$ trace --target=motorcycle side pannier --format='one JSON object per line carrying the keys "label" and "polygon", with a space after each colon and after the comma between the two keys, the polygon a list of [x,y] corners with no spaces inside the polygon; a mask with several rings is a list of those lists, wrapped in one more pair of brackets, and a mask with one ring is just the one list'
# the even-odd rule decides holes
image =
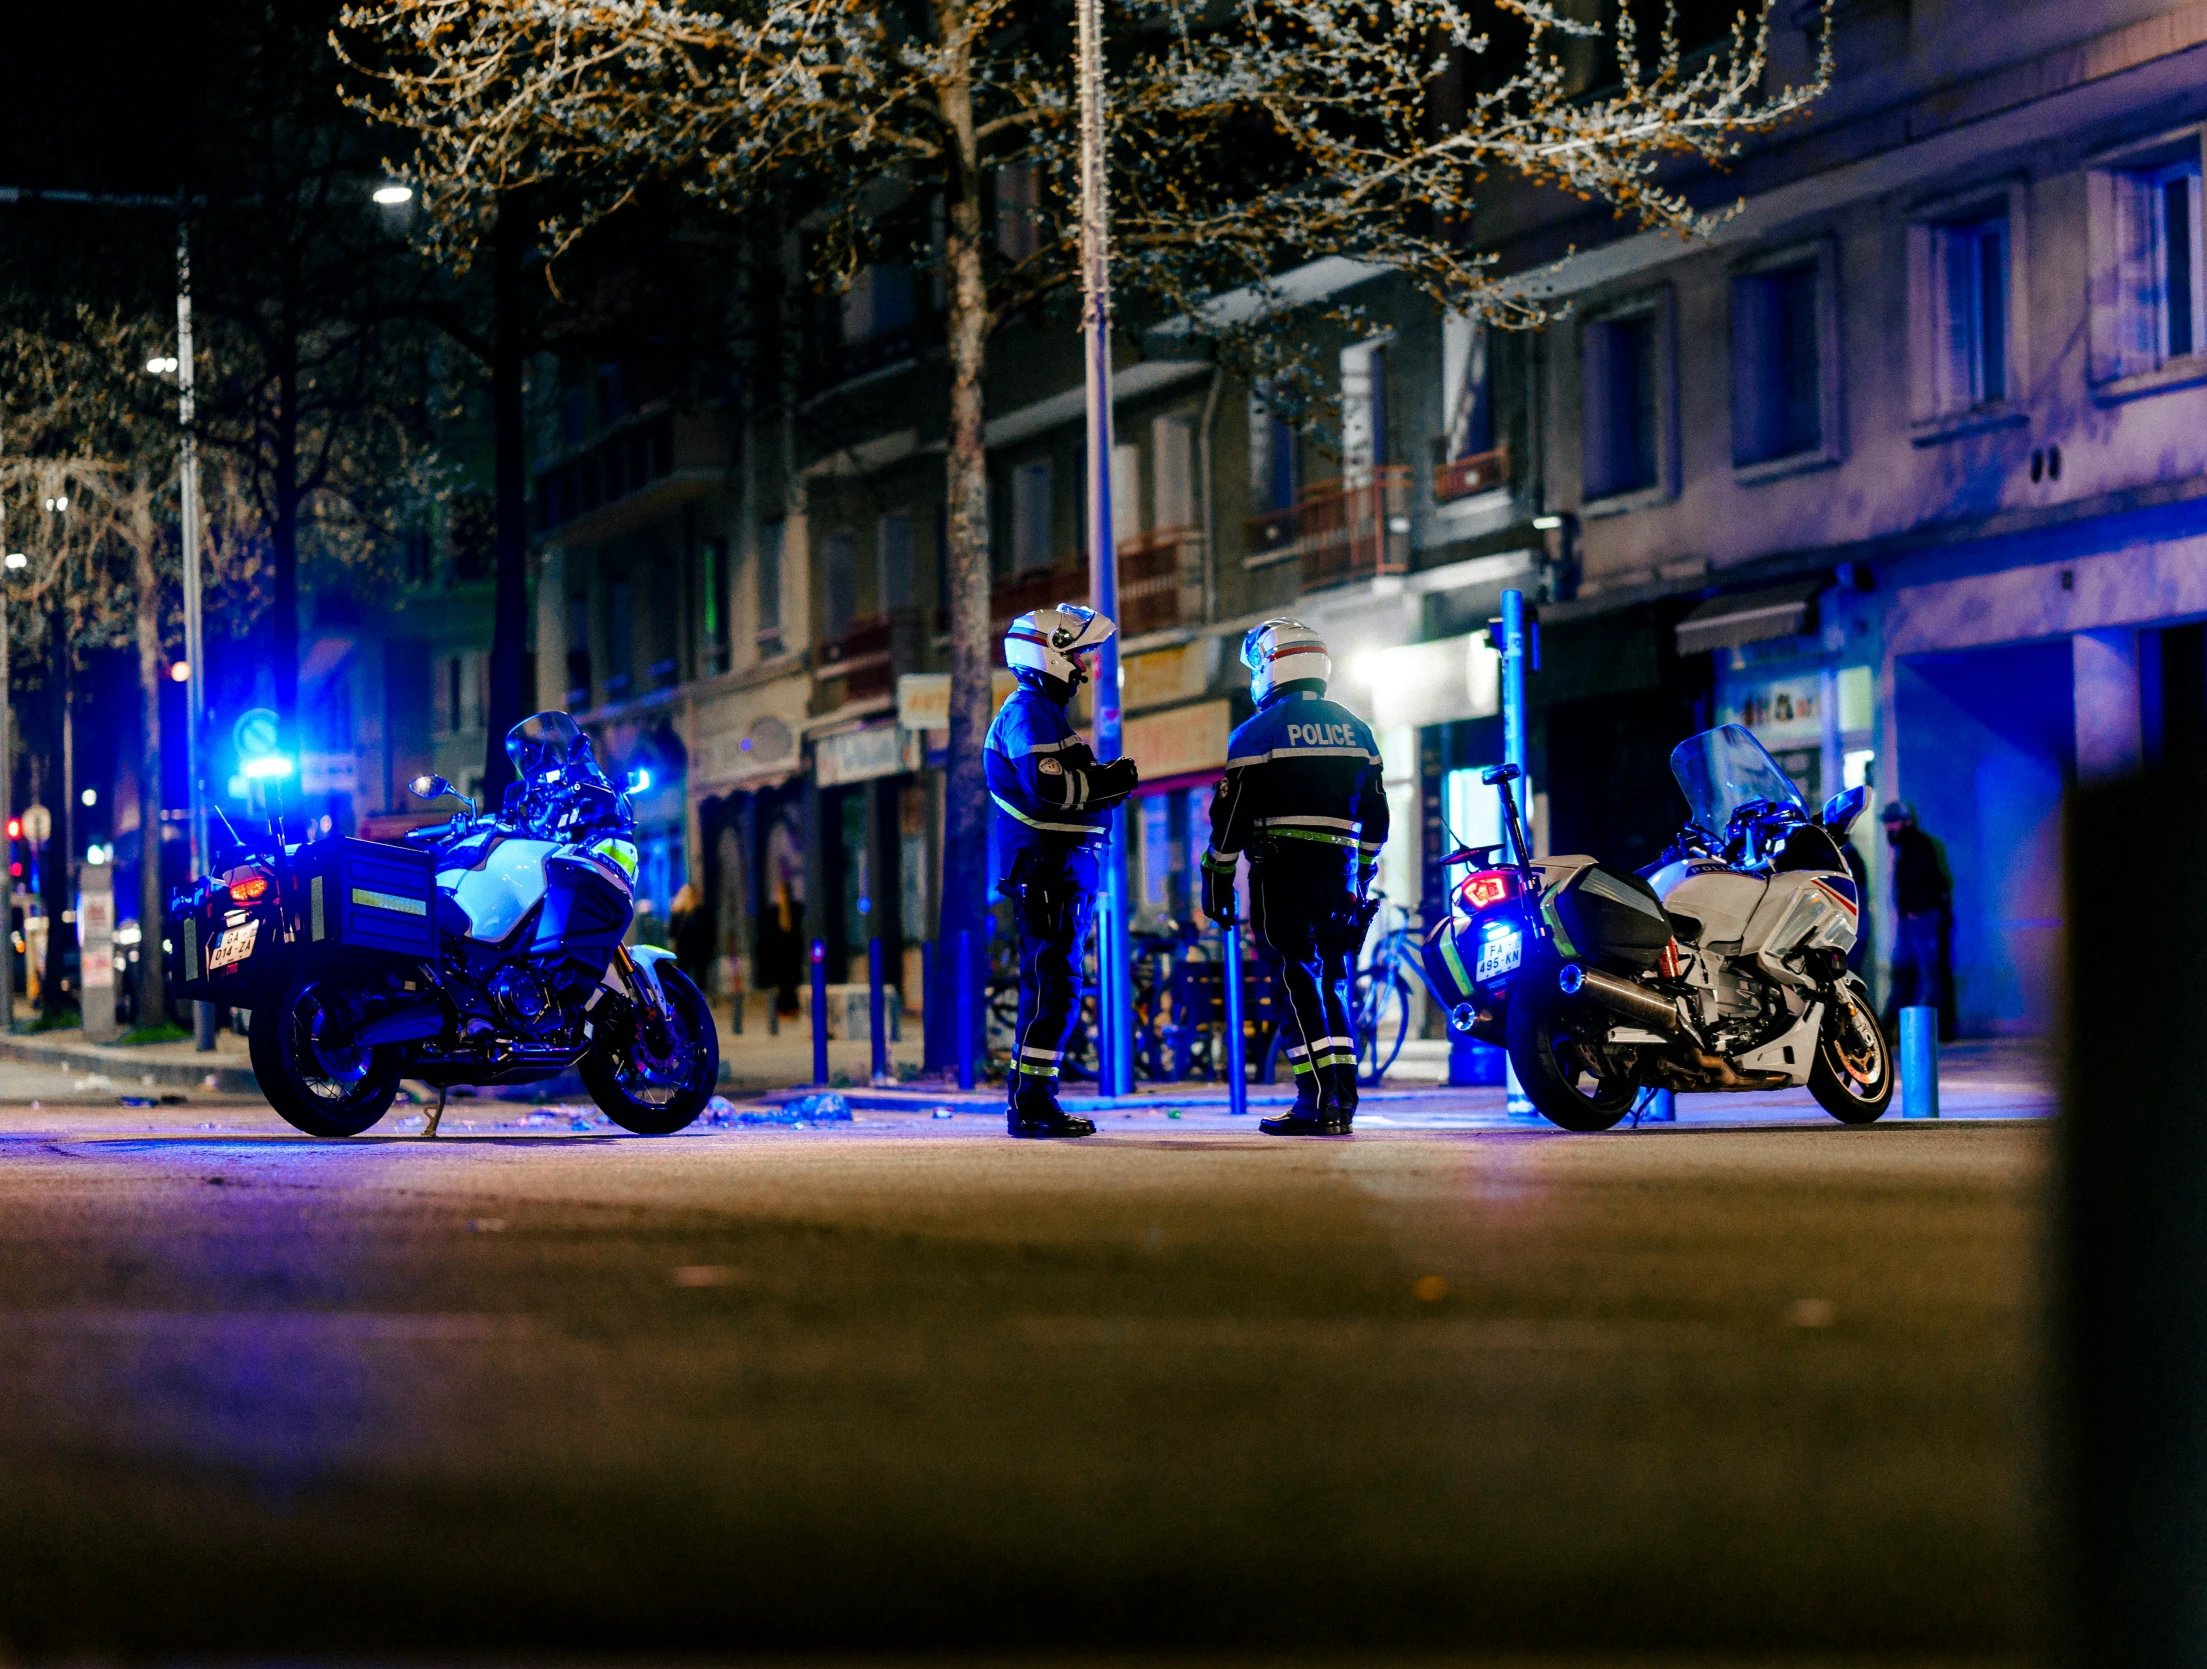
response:
{"label": "motorcycle side pannier", "polygon": [[1635,875],[1591,863],[1572,874],[1550,897],[1553,918],[1562,930],[1557,948],[1563,955],[1587,958],[1621,973],[1656,967],[1673,934],[1661,901],[1648,883]]}
{"label": "motorcycle side pannier", "polygon": [[394,844],[338,836],[299,847],[292,860],[288,903],[300,961],[314,967],[377,969],[435,958],[434,908],[436,893],[433,855]]}

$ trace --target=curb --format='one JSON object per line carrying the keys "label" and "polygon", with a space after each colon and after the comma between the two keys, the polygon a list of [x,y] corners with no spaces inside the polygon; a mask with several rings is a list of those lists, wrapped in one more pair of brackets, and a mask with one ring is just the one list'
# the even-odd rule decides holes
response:
{"label": "curb", "polygon": [[216,1065],[214,1056],[204,1063],[147,1058],[134,1049],[81,1044],[47,1043],[35,1037],[0,1035],[0,1057],[113,1079],[119,1089],[151,1078],[156,1086],[206,1090],[205,1078],[211,1074],[217,1078],[214,1093],[259,1095],[259,1084],[248,1066]]}

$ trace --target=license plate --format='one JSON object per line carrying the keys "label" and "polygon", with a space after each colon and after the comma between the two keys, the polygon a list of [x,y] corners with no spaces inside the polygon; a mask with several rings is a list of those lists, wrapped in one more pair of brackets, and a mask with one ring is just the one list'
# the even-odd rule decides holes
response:
{"label": "license plate", "polygon": [[1475,979],[1482,984],[1519,968],[1522,960],[1522,934],[1517,932],[1505,932],[1484,938],[1476,966]]}
{"label": "license plate", "polygon": [[260,921],[256,919],[226,931],[207,956],[206,965],[209,972],[242,961],[252,953]]}

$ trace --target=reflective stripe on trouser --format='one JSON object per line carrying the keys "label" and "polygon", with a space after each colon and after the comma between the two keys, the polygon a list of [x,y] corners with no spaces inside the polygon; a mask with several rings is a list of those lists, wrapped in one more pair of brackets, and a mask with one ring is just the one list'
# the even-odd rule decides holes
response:
{"label": "reflective stripe on trouser", "polygon": [[1348,855],[1312,844],[1301,849],[1310,856],[1269,851],[1252,865],[1251,918],[1257,949],[1274,971],[1286,1001],[1285,1048],[1299,1081],[1305,1073],[1315,1078],[1321,1094],[1331,1094],[1344,1110],[1353,1111],[1357,1100],[1353,1024],[1349,1009],[1351,962],[1356,950],[1356,897],[1349,879]]}
{"label": "reflective stripe on trouser", "polygon": [[1014,902],[1020,946],[1020,981],[1014,1064],[1016,1069],[1009,1077],[1012,1098],[1052,1096],[1078,1018],[1080,969],[1091,922],[1092,895],[1068,879],[1029,885]]}

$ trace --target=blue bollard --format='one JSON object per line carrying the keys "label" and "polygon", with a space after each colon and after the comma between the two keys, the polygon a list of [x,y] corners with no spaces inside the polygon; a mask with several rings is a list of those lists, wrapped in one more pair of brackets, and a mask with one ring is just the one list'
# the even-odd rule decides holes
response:
{"label": "blue bollard", "polygon": [[975,1089],[975,1024],[971,930],[960,930],[956,935],[952,981],[956,995],[956,1037],[958,1085],[962,1091]]}
{"label": "blue bollard", "polygon": [[869,939],[868,951],[870,1032],[871,1036],[871,1080],[876,1086],[893,1082],[890,1072],[885,1009],[885,992],[880,937],[874,936]]}
{"label": "blue bollard", "polygon": [[1243,992],[1238,927],[1228,924],[1223,927],[1223,970],[1225,1014],[1222,1041],[1223,1064],[1227,1080],[1229,1114],[1243,1117],[1248,1111],[1244,1070],[1244,1047]]}
{"label": "blue bollard", "polygon": [[1938,1010],[1931,1006],[1912,1006],[1900,1010],[1900,1088],[1903,1118],[1939,1118],[1938,1073]]}
{"label": "blue bollard", "polygon": [[828,1050],[827,985],[825,967],[825,942],[815,938],[810,947],[813,1040],[813,1083],[824,1087],[829,1081]]}

